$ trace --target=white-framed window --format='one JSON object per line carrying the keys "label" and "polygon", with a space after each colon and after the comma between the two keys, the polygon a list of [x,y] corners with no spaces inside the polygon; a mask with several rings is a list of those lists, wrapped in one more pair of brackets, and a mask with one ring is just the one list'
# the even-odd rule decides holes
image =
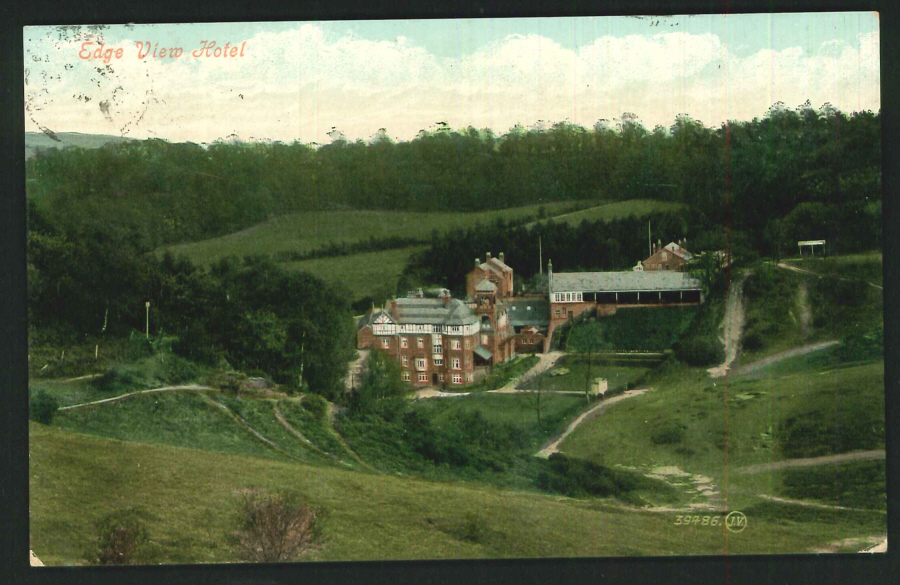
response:
{"label": "white-framed window", "polygon": [[416,361],[416,365],[417,369],[425,369],[426,367],[426,358],[417,358]]}
{"label": "white-framed window", "polygon": [[458,358],[453,358],[451,361],[451,367],[456,370],[460,369],[460,359]]}
{"label": "white-framed window", "polygon": [[418,374],[418,381],[421,382],[427,382],[428,378],[428,374],[423,372]]}
{"label": "white-framed window", "polygon": [[554,315],[556,318],[560,318],[560,309],[555,309],[554,314]]}
{"label": "white-framed window", "polygon": [[401,347],[402,348],[407,348],[408,346],[408,340],[406,337],[402,337],[400,341]]}
{"label": "white-framed window", "polygon": [[385,337],[381,339],[381,344],[383,348],[389,348],[390,343],[390,339],[386,337]]}
{"label": "white-framed window", "polygon": [[461,384],[462,382],[462,376],[458,374],[456,374],[452,376],[452,380],[453,384]]}
{"label": "white-framed window", "polygon": [[434,345],[433,346],[433,353],[436,354],[442,354],[442,345],[440,344],[436,344]]}
{"label": "white-framed window", "polygon": [[445,378],[444,374],[439,374],[438,377],[439,383],[444,383],[445,379]]}
{"label": "white-framed window", "polygon": [[402,366],[404,367],[408,367],[408,356],[404,355],[401,356]]}
{"label": "white-framed window", "polygon": [[402,380],[407,382],[410,381],[410,373],[407,371],[405,371],[401,373],[401,378]]}
{"label": "white-framed window", "polygon": [[443,364],[443,358],[434,358],[433,361],[434,365],[437,366],[442,366]]}
{"label": "white-framed window", "polygon": [[461,345],[459,340],[455,339],[451,341],[451,346],[453,350],[457,350],[461,349]]}
{"label": "white-framed window", "polygon": [[441,333],[441,329],[442,329],[440,325],[433,325],[432,328],[432,332],[435,333]]}
{"label": "white-framed window", "polygon": [[465,349],[471,349],[471,342],[469,339],[465,339],[464,345],[465,347]]}
{"label": "white-framed window", "polygon": [[421,338],[417,338],[417,347],[421,349],[422,348],[424,348],[424,339],[420,337]]}

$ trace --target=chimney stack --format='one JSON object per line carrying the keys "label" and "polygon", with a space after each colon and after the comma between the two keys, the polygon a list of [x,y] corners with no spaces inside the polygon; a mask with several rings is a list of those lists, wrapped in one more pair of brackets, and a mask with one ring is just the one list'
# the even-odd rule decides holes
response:
{"label": "chimney stack", "polygon": [[392,299],[391,302],[391,306],[390,313],[392,317],[396,320],[397,318],[397,303],[396,299]]}
{"label": "chimney stack", "polygon": [[491,253],[492,252],[486,252],[486,261],[490,261],[492,256]]}
{"label": "chimney stack", "polygon": [[656,252],[656,246],[655,242],[652,246],[652,254],[655,254]]}
{"label": "chimney stack", "polygon": [[475,258],[475,265],[476,267],[480,266],[481,263],[479,258]]}
{"label": "chimney stack", "polygon": [[500,252],[499,254],[499,258],[500,262],[504,262],[505,255],[504,252]]}

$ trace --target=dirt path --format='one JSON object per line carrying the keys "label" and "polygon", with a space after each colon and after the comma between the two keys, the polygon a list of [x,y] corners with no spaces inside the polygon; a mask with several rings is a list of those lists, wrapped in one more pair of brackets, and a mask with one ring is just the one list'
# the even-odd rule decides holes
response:
{"label": "dirt path", "polygon": [[219,409],[242,428],[270,448],[281,453],[294,460],[303,461],[302,459],[289,452],[279,445],[265,436],[253,427],[242,417],[233,411],[226,405],[217,401],[206,394],[201,394],[204,400],[212,406]]}
{"label": "dirt path", "polygon": [[616,403],[629,398],[643,394],[650,389],[639,389],[629,390],[620,395],[604,400],[583,413],[570,423],[563,433],[550,441],[540,450],[534,455],[538,457],[547,458],[552,454],[558,452],[560,444],[582,423],[595,417],[608,407]]}
{"label": "dirt path", "polygon": [[798,297],[799,311],[799,323],[802,336],[805,340],[808,336],[809,326],[812,320],[812,314],[808,299],[807,283],[804,280],[799,287]]}
{"label": "dirt path", "polygon": [[726,376],[731,365],[737,357],[740,349],[740,340],[744,324],[745,314],[743,299],[743,285],[748,274],[740,274],[731,284],[726,304],[726,312],[721,326],[722,334],[719,338],[724,346],[726,354],[724,363],[707,370],[711,377],[716,378]]}
{"label": "dirt path", "polygon": [[825,504],[814,502],[772,496],[765,494],[759,494],[759,497],[766,500],[779,503],[795,505],[820,509],[839,510],[852,511],[871,512],[875,510],[848,507]]}
{"label": "dirt path", "polygon": [[781,268],[796,272],[819,277],[834,278],[841,280],[853,282],[863,282],[876,289],[883,290],[883,286],[869,281],[845,277],[836,276],[832,274],[820,273],[801,268],[785,263],[777,263],[776,265]]}
{"label": "dirt path", "polygon": [[83,380],[102,376],[104,374],[98,373],[90,374],[66,379],[58,380],[58,383],[66,383]]}
{"label": "dirt path", "polygon": [[349,391],[359,384],[361,375],[363,370],[363,366],[369,355],[370,350],[367,349],[357,350],[357,358],[349,363],[348,372],[345,378],[345,388]]}
{"label": "dirt path", "polygon": [[62,411],[114,402],[140,395],[163,392],[180,391],[191,390],[189,391],[209,390],[213,389],[209,387],[200,385],[184,385],[180,386],[171,386],[145,390],[133,392],[101,400],[61,407],[57,410]]}
{"label": "dirt path", "polygon": [[513,392],[519,389],[519,385],[541,374],[552,368],[555,364],[565,353],[560,351],[555,351],[539,354],[539,362],[519,377],[512,380],[502,387],[491,392]]}
{"label": "dirt path", "polygon": [[860,551],[862,553],[887,553],[888,541],[886,537],[882,541],[875,545],[867,548]]}
{"label": "dirt path", "polygon": [[342,435],[334,428],[333,423],[335,417],[334,412],[333,404],[328,401],[325,420],[326,424],[326,431],[332,434],[332,435],[340,444],[345,451],[357,462],[364,467],[372,471],[380,473],[380,471],[365,462],[346,441]]}
{"label": "dirt path", "polygon": [[806,467],[854,461],[877,460],[886,458],[886,454],[885,450],[870,450],[868,451],[862,451],[810,458],[789,459],[771,463],[753,465],[733,470],[737,473],[743,473],[748,474],[765,472],[772,470],[799,467]]}
{"label": "dirt path", "polygon": [[832,346],[838,344],[838,340],[830,340],[819,342],[802,346],[781,352],[772,355],[752,363],[743,366],[736,371],[737,375],[751,373],[772,364],[786,359],[803,355],[824,349]]}

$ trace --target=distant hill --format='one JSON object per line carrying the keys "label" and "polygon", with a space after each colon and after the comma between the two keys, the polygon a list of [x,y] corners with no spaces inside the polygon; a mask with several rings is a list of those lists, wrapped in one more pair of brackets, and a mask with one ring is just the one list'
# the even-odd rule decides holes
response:
{"label": "distant hill", "polygon": [[32,157],[38,148],[65,148],[75,146],[85,148],[98,148],[109,142],[120,142],[129,141],[134,139],[117,136],[97,134],[87,134],[71,132],[61,132],[52,134],[56,140],[44,132],[25,132],[25,159]]}

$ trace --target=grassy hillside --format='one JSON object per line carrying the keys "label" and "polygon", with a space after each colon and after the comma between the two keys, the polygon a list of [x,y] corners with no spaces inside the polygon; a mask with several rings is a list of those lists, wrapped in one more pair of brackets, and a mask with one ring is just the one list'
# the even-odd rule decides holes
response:
{"label": "grassy hillside", "polygon": [[[563,356],[553,369],[530,380],[524,384],[524,388],[558,391],[573,391],[584,392],[588,371],[588,360],[582,357],[570,356]],[[598,377],[606,378],[608,383],[608,391],[617,391],[635,387],[635,383],[643,377],[649,370],[649,364],[634,364],[628,365],[624,362],[618,362],[594,357],[590,364],[590,381]],[[568,369],[568,373],[561,375],[554,373]]]}
{"label": "grassy hillside", "polygon": [[834,256],[826,258],[819,257],[815,258],[785,260],[785,263],[826,276],[855,279],[865,282],[869,282],[883,286],[883,259],[882,252],[874,252]]}
{"label": "grassy hillside", "polygon": [[349,291],[353,300],[369,297],[376,299],[389,298],[395,294],[398,281],[410,256],[425,248],[420,246],[326,258],[314,259],[288,263],[284,265],[287,269],[310,272],[329,282],[342,285]]}
{"label": "grassy hillside", "polygon": [[[746,313],[742,363],[747,363],[773,353],[808,343],[830,339],[871,338],[873,343],[879,344],[883,328],[883,290],[870,286],[864,282],[803,274],[767,265],[754,267],[744,286]],[[874,255],[856,255],[829,260],[844,266],[838,274],[854,274],[866,281],[881,280],[881,265]],[[813,264],[831,277],[826,264]]]}
{"label": "grassy hillside", "polygon": [[[773,521],[764,521],[762,515],[751,516],[754,529],[726,536],[723,528],[674,526],[674,515],[625,510],[590,501],[514,492],[489,487],[457,485],[386,475],[376,475],[283,461],[95,438],[34,424],[30,428],[31,547],[46,565],[79,564],[91,537],[91,522],[111,511],[137,507],[144,511],[152,540],[138,558],[144,563],[185,563],[232,562],[236,560],[224,537],[234,526],[232,515],[240,489],[296,489],[328,511],[324,547],[308,559],[324,561],[347,560],[715,554],[738,554],[803,552],[839,538],[861,536],[877,529],[878,516],[852,516],[851,521],[835,523],[838,514],[818,511],[810,518],[774,521],[781,507],[770,503],[767,513]],[[483,528],[475,540],[466,539],[466,526],[474,522]]]}
{"label": "grassy hillside", "polygon": [[[729,493],[733,507],[747,506],[759,493],[796,498],[797,491],[785,490],[778,476],[771,473],[739,474],[740,467],[797,458],[812,457],[884,448],[884,361],[835,369],[834,362],[817,366],[804,356],[792,364],[781,364],[781,373],[771,372],[713,380],[703,370],[677,367],[649,382],[653,390],[609,409],[601,418],[579,427],[561,446],[565,454],[611,465],[618,464],[643,468],[673,466],[712,478],[723,493]],[[885,492],[883,483],[859,487]]]}
{"label": "grassy hillside", "polygon": [[649,199],[633,199],[610,203],[556,216],[552,220],[556,222],[563,222],[575,226],[586,220],[594,221],[599,220],[610,221],[630,217],[639,217],[655,213],[662,213],[680,210],[684,206],[679,203],[660,201]]}
{"label": "grassy hillside", "polygon": [[433,231],[446,232],[456,228],[467,228],[479,223],[486,224],[498,218],[509,220],[536,215],[543,209],[549,216],[569,209],[578,202],[559,202],[472,213],[434,212],[430,213],[368,210],[311,212],[285,215],[234,233],[212,239],[168,247],[173,253],[185,255],[198,264],[207,265],[229,255],[271,255],[278,252],[289,251],[305,252],[329,243],[363,241],[371,237],[380,238],[395,236],[427,239]]}

